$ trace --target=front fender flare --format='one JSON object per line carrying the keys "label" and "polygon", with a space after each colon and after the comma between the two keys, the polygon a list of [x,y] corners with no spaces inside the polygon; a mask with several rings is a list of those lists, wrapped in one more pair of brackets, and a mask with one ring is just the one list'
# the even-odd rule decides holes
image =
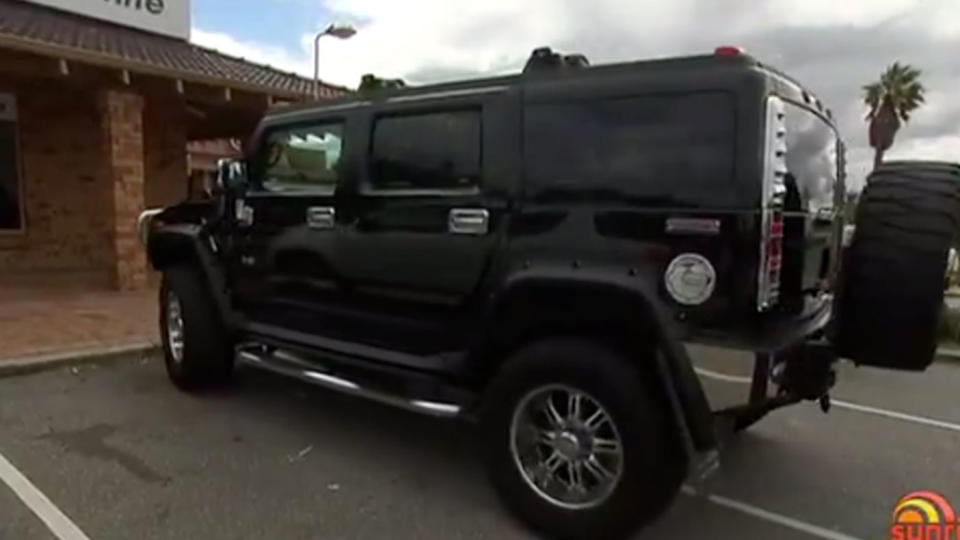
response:
{"label": "front fender flare", "polygon": [[159,271],[176,264],[190,264],[195,266],[204,278],[224,323],[231,329],[237,328],[238,317],[231,306],[227,278],[223,267],[216,254],[216,244],[200,225],[190,224],[172,224],[158,227],[151,231],[147,243],[147,254],[152,266]]}

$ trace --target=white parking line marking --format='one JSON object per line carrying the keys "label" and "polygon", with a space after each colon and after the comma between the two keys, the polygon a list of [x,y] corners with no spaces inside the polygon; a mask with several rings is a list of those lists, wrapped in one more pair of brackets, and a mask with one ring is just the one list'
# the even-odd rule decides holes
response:
{"label": "white parking line marking", "polygon": [[833,400],[832,402],[835,406],[868,414],[872,414],[889,418],[906,421],[928,426],[952,431],[960,433],[960,424],[919,416],[882,409],[839,400]]}
{"label": "white parking line marking", "polygon": [[859,538],[842,533],[757,507],[746,503],[715,494],[700,493],[690,486],[685,485],[682,489],[683,493],[696,497],[702,497],[714,504],[766,521],[773,523],[813,536],[827,540],[860,540]]}
{"label": "white parking line marking", "polygon": [[0,478],[14,493],[49,529],[59,540],[91,540],[78,527],[17,469],[0,453]]}
{"label": "white parking line marking", "polygon": [[695,367],[695,372],[704,377],[724,382],[739,384],[751,384],[753,378],[749,377],[735,376],[713,371],[698,367]]}
{"label": "white parking line marking", "polygon": [[[892,419],[910,422],[931,427],[952,431],[960,433],[960,424],[885,409],[839,400],[831,400],[833,405],[839,408],[851,410],[867,414],[871,414]],[[753,380],[749,377],[729,375],[697,367],[695,371],[701,376],[723,382],[738,384],[750,384]]]}

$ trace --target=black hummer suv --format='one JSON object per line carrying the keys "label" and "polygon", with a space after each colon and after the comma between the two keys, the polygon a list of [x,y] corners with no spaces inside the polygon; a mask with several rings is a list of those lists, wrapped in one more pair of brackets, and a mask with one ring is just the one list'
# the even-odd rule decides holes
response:
{"label": "black hummer suv", "polygon": [[[413,88],[366,97],[280,108],[268,114],[250,140],[244,161],[221,164],[219,187],[212,199],[145,213],[141,223],[152,265],[163,273],[160,318],[166,366],[174,383],[189,391],[227,380],[237,362],[429,415],[478,419],[485,459],[498,492],[517,516],[550,537],[591,538],[620,536],[648,521],[672,499],[685,477],[700,477],[715,465],[722,436],[744,428],[774,408],[808,399],[827,407],[837,359],[900,369],[923,370],[933,359],[945,264],[957,227],[960,167],[942,163],[900,161],[874,171],[861,198],[853,242],[844,247],[844,149],[827,108],[798,82],[736,49],[722,48],[712,55],[590,67],[583,57],[536,50],[521,75]],[[683,342],[708,343],[757,352],[750,401],[738,407],[711,412]]]}

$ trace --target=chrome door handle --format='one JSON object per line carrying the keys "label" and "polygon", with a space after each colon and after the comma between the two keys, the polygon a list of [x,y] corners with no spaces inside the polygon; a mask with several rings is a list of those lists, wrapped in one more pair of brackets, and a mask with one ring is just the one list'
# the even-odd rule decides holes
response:
{"label": "chrome door handle", "polygon": [[254,221],[254,211],[253,207],[247,205],[243,199],[237,199],[235,202],[235,206],[234,210],[235,214],[235,219],[238,225],[242,227],[248,227],[252,225]]}
{"label": "chrome door handle", "polygon": [[448,230],[451,234],[472,235],[478,236],[487,234],[489,229],[489,211],[485,209],[473,208],[456,208],[449,211]]}
{"label": "chrome door handle", "polygon": [[323,206],[325,207],[311,207],[307,208],[307,212],[306,219],[308,227],[312,229],[332,229],[335,224],[336,211],[333,207]]}
{"label": "chrome door handle", "polygon": [[819,208],[816,212],[814,217],[815,223],[833,223],[836,217],[835,209],[831,208]]}

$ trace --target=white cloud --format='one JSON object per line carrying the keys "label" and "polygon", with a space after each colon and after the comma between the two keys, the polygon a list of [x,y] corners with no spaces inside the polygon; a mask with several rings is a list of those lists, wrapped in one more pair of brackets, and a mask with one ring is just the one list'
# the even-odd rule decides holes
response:
{"label": "white cloud", "polygon": [[756,20],[762,24],[777,24],[798,27],[810,27],[836,25],[847,25],[861,27],[874,25],[904,14],[912,10],[917,4],[916,0],[774,0],[766,3],[757,15]]}
{"label": "white cloud", "polygon": [[226,33],[209,31],[197,28],[193,28],[191,32],[191,41],[200,46],[214,49],[233,56],[241,57],[254,62],[265,64],[287,71],[296,72],[306,76],[308,60],[297,52],[291,52],[279,47],[259,43],[245,42],[238,40]]}
{"label": "white cloud", "polygon": [[887,155],[887,159],[917,159],[940,160],[960,162],[960,134],[934,137],[913,138],[907,139],[894,146]]}

